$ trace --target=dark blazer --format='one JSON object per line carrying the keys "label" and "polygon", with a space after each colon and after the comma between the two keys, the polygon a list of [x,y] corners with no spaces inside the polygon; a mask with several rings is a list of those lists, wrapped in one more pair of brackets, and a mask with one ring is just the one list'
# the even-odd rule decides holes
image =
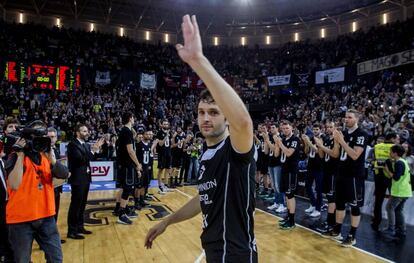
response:
{"label": "dark blazer", "polygon": [[[3,184],[7,184],[7,177],[6,170],[5,170],[2,162],[0,160],[0,168],[2,172],[2,176],[0,173],[1,178],[2,177],[4,178],[0,179],[0,205],[1,205],[6,202],[7,196],[7,186]],[[4,183],[3,181],[4,179]]]}
{"label": "dark blazer", "polygon": [[90,162],[94,156],[91,151],[89,144],[85,143],[87,150],[76,138],[72,141],[68,143],[67,149],[68,167],[71,174],[67,182],[72,185],[76,185],[89,184],[91,181],[90,166]]}

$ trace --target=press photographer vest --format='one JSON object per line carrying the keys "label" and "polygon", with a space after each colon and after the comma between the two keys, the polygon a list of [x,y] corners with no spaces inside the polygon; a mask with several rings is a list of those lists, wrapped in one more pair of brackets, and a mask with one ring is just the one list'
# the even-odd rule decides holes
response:
{"label": "press photographer vest", "polygon": [[382,169],[383,173],[388,177],[390,177],[389,175],[384,168],[386,160],[390,158],[390,153],[391,147],[395,144],[391,143],[381,143],[374,146],[374,151],[375,157],[374,168],[375,174],[379,175],[379,169]]}
{"label": "press photographer vest", "polygon": [[33,162],[26,156],[24,157],[23,166],[23,174],[21,183],[17,190],[12,190],[9,184],[8,188],[9,198],[6,210],[6,218],[7,224],[10,224],[26,222],[48,217],[55,215],[54,188],[53,189],[52,179],[51,164],[44,154],[41,154],[41,161],[39,166]]}

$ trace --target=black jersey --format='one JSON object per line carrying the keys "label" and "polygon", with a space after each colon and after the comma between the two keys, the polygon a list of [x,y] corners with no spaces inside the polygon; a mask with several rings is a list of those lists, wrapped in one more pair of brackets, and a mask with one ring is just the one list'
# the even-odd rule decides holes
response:
{"label": "black jersey", "polygon": [[[336,174],[338,165],[338,158],[334,158],[329,155],[328,153],[324,153],[323,166],[323,170],[325,175],[332,175]],[[331,151],[334,147],[334,139],[327,136],[324,139],[323,145],[327,148],[331,149]]]}
{"label": "black jersey", "polygon": [[260,159],[265,157],[266,156],[265,151],[265,141],[263,136],[262,135],[258,135],[257,137],[260,142],[258,146],[257,144],[258,156],[259,160]]}
{"label": "black jersey", "polygon": [[165,141],[164,145],[162,146],[158,145],[157,147],[158,153],[159,154],[166,156],[172,155],[171,154],[171,138],[170,133],[169,131],[165,132],[165,131],[161,129],[162,130],[158,131],[156,138],[157,139],[160,141],[164,140],[164,139],[167,135],[168,137]]}
{"label": "black jersey", "polygon": [[120,131],[118,139],[116,143],[117,156],[117,160],[119,165],[134,165],[134,163],[129,155],[127,148],[127,145],[132,144],[134,151],[135,149],[135,142],[132,131],[127,127],[123,126]]}
{"label": "black jersey", "polygon": [[285,171],[296,172],[298,168],[298,166],[300,155],[299,149],[300,147],[300,142],[299,138],[293,135],[292,136],[288,138],[284,137],[282,140],[283,145],[288,148],[295,149],[294,153],[289,157],[287,157],[285,153],[281,150],[280,159],[282,166]]}
{"label": "black jersey", "polygon": [[146,143],[144,141],[140,141],[137,145],[136,150],[137,157],[139,162],[144,166],[149,166],[151,163],[151,144],[150,142]]}
{"label": "black jersey", "polygon": [[202,220],[203,231],[201,235],[201,239],[203,247],[206,251],[212,248],[216,250],[223,251],[223,257],[232,256],[236,254],[251,255],[256,253],[256,242],[254,234],[254,220],[253,215],[255,208],[255,175],[254,146],[248,153],[242,154],[237,153],[231,145],[230,137],[227,138],[215,146],[205,148],[207,149],[200,158],[200,167],[198,175],[198,187],[202,216]]}
{"label": "black jersey", "polygon": [[[269,149],[269,167],[272,167],[281,166],[280,155],[280,153],[279,152],[279,156],[275,157],[275,153],[273,152],[274,151]],[[275,142],[272,135],[271,137],[270,135],[269,139],[272,144],[275,144]]]}
{"label": "black jersey", "polygon": [[[322,171],[322,160],[319,155],[318,151],[315,151],[311,148],[309,148],[309,152],[308,155],[309,159],[308,160],[308,164],[307,168],[308,172],[318,171]],[[312,144],[315,145],[315,141],[314,138],[312,138],[310,139]]]}
{"label": "black jersey", "polygon": [[338,176],[349,177],[365,177],[365,154],[367,143],[367,135],[362,129],[358,127],[354,132],[350,133],[347,130],[343,133],[345,142],[352,148],[356,146],[362,147],[364,149],[362,153],[357,160],[351,159],[342,147],[341,148],[339,162],[338,172]]}
{"label": "black jersey", "polygon": [[184,133],[180,133],[182,134],[178,134],[175,138],[176,147],[172,148],[172,154],[182,154],[183,150],[184,142],[186,138],[186,134]]}

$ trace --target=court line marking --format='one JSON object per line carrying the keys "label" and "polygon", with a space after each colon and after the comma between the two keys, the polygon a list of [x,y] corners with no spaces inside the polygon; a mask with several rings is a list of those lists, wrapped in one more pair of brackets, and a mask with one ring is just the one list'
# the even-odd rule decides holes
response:
{"label": "court line marking", "polygon": [[[358,251],[366,254],[381,260],[385,262],[394,263],[396,263],[395,262],[372,253],[357,247],[353,246],[350,247]],[[314,233],[318,235],[320,235],[320,233],[307,227],[301,225],[297,223],[296,224],[296,225],[303,229],[307,230]],[[280,219],[282,218],[273,214],[258,208],[254,208],[257,210],[261,212],[277,218]],[[174,190],[182,194],[190,199],[194,197],[178,189],[176,189]],[[203,258],[204,256],[204,250],[203,252],[199,257]],[[199,263],[199,261],[194,262],[197,263]]]}

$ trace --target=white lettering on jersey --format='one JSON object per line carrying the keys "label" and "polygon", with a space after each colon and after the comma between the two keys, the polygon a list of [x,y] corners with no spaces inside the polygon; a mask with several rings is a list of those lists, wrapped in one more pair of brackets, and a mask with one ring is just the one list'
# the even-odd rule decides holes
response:
{"label": "white lettering on jersey", "polygon": [[315,158],[315,152],[312,148],[309,153],[309,157],[311,158]]}
{"label": "white lettering on jersey", "polygon": [[144,164],[148,164],[149,162],[149,151],[144,151],[143,160],[143,162]]}
{"label": "white lettering on jersey", "polygon": [[341,161],[345,161],[346,160],[348,155],[347,155],[346,151],[342,148],[341,149],[341,154],[340,159]]}

